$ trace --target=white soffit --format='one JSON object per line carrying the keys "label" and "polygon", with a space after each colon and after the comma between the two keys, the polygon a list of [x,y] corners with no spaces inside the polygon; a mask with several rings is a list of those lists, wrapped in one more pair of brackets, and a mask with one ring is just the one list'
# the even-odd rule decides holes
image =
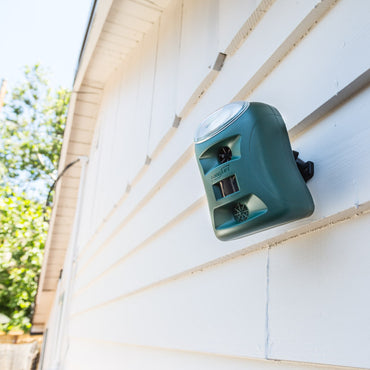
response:
{"label": "white soffit", "polygon": [[[82,54],[80,65],[76,76],[75,87],[78,87],[82,81],[93,86],[98,86],[103,87],[111,72],[122,63],[135,47],[139,44],[143,37],[152,27],[168,4],[170,0],[117,0],[115,1],[107,0],[105,1],[98,1],[94,17],[86,44]],[[99,28],[99,35],[96,39],[94,33],[97,33]],[[111,5],[107,11],[106,6],[109,2]],[[104,21],[100,18],[106,14]]]}

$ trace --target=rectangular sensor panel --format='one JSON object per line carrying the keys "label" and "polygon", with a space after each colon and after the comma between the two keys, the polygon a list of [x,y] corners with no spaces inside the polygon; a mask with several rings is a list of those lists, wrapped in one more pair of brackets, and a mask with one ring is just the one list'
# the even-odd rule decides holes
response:
{"label": "rectangular sensor panel", "polygon": [[233,175],[231,176],[226,178],[213,185],[213,188],[216,199],[218,200],[236,192],[239,191],[239,187],[237,183],[236,177],[237,176]]}

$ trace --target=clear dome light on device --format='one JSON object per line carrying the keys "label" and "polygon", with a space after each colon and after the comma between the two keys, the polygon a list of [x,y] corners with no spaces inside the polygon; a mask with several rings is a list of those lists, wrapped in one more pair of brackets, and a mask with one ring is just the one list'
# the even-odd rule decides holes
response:
{"label": "clear dome light on device", "polygon": [[206,118],[199,126],[194,138],[194,142],[200,142],[210,138],[214,136],[225,128],[229,125],[244,111],[248,108],[249,104],[248,102],[244,102],[235,102],[228,104],[221,108],[216,111]]}

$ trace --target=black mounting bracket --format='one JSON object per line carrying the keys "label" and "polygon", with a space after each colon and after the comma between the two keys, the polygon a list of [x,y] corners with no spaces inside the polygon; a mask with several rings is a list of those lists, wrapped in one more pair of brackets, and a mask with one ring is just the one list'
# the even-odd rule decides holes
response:
{"label": "black mounting bracket", "polygon": [[299,152],[295,151],[293,151],[293,154],[298,168],[305,182],[306,182],[312,178],[314,174],[314,164],[312,161],[308,161],[306,162],[300,159],[299,156]]}

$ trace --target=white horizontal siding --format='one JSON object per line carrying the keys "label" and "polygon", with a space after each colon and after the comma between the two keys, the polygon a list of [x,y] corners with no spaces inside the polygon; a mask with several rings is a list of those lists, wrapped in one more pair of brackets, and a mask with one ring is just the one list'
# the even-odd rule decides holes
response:
{"label": "white horizontal siding", "polygon": [[[220,265],[198,274],[194,274],[118,300],[108,305],[87,311],[73,317],[71,323],[71,336],[78,336],[82,333],[88,337],[118,342],[224,354],[263,357],[265,350],[265,312],[266,272],[267,250],[243,258],[237,259],[229,263]],[[92,327],[91,322],[96,323]]]}
{"label": "white horizontal siding", "polygon": [[[366,89],[340,108],[306,133],[293,141],[294,148],[301,150],[303,158],[313,160],[316,164],[316,175],[309,183],[316,205],[315,213],[309,218],[252,236],[245,240],[229,243],[226,252],[223,248],[220,254],[247,247],[278,236],[286,231],[306,225],[309,227],[312,221],[318,221],[354,207],[359,204],[369,202],[370,177],[367,171],[363,171],[364,166],[370,167],[370,155],[368,142],[370,135],[367,118],[370,114],[370,108],[366,103],[370,96],[370,89]],[[131,202],[127,199],[126,205],[119,214],[120,223],[115,233],[106,235],[106,243],[100,244],[98,250],[85,263],[81,262],[80,267],[86,271],[77,282],[77,289],[84,285],[136,248],[140,248],[145,241],[146,248],[150,247],[150,237],[155,237],[156,233],[168,224],[178,215],[184,212],[202,197],[202,187],[193,158],[187,161],[168,182],[161,185],[160,190],[148,197],[139,187],[141,198],[145,200],[137,207],[138,201],[133,190],[131,194],[135,199]],[[196,236],[203,235],[204,224],[185,220],[185,224],[190,225]],[[218,244],[211,232],[209,221],[205,240],[212,239],[212,245]],[[206,262],[195,252],[193,264],[198,260],[200,264]],[[209,257],[210,259],[220,257],[219,249],[215,248],[215,254]],[[321,148],[327,147],[323,157]],[[344,156],[348,159],[344,164],[342,161]],[[178,189],[184,189],[179,197]],[[352,111],[357,111],[354,119]],[[146,225],[142,230],[140,225]]]}
{"label": "white horizontal siding", "polygon": [[[114,72],[105,87],[88,167],[76,278],[74,285],[70,324],[71,340],[68,369],[111,367],[119,360],[129,368],[224,369],[309,369],[347,367],[370,368],[368,302],[365,291],[370,279],[367,261],[367,228],[370,205],[370,169],[369,86],[354,93],[351,84],[369,71],[369,21],[370,3],[363,0],[319,1],[203,1],[172,1],[124,65]],[[193,135],[197,126],[211,111],[235,99],[262,101],[275,105],[285,117],[294,149],[299,151],[303,159],[315,161],[315,176],[307,183],[317,207],[311,217],[231,242],[220,242],[213,235],[203,189],[193,153]],[[211,69],[219,52],[229,53],[220,72]],[[87,134],[79,132],[75,140],[83,142]],[[344,91],[342,102],[336,96]]]}
{"label": "white horizontal siding", "polygon": [[[221,370],[225,369],[240,370],[321,370],[325,369],[330,370],[350,370],[350,368],[314,365],[299,363],[294,363],[283,361],[274,361],[256,360],[244,358],[217,356],[192,352],[168,350],[160,348],[121,344],[107,341],[92,340],[88,338],[78,337],[71,340],[71,350],[67,364],[67,368],[73,370],[85,369],[88,362],[89,370],[100,370],[103,368],[107,370],[116,370],[118,363],[121,369],[140,370],[149,368],[153,370],[187,370],[204,369]],[[105,353],[104,358],[100,354]]]}
{"label": "white horizontal siding", "polygon": [[218,38],[219,50],[228,54],[231,54],[239,45],[243,41],[241,37],[246,37],[252,30],[258,21],[263,15],[263,11],[266,11],[273,2],[273,0],[218,0],[219,11],[219,20],[218,18],[219,25]]}
{"label": "white horizontal siding", "polygon": [[[198,271],[139,290],[72,315],[72,336],[87,338],[146,347],[156,347],[234,356],[261,357],[361,367],[368,367],[368,347],[370,343],[368,310],[369,300],[365,292],[369,277],[368,249],[361,241],[369,238],[369,213],[318,231],[285,241],[269,249],[223,261]],[[134,260],[126,267],[137,272],[137,277],[149,274],[143,270],[155,270],[155,265],[166,268],[158,256],[145,266],[141,261],[143,271],[138,270]],[[135,286],[135,276],[132,270],[130,276],[124,273],[115,277],[124,285],[129,282]],[[112,281],[105,284],[105,291],[113,291],[117,288]],[[268,300],[264,299],[268,280]],[[171,265],[168,255],[161,256]],[[101,290],[94,294],[110,294]],[[268,321],[264,321],[267,309]],[[266,335],[264,324],[268,327]],[[91,322],[98,323],[91,327]]]}
{"label": "white horizontal siding", "polygon": [[[289,129],[299,124],[308,116],[346,87],[353,81],[369,69],[370,49],[363,46],[370,44],[370,25],[368,21],[370,17],[370,2],[360,0],[355,2],[347,1],[339,1],[310,32],[288,55],[248,98],[257,101],[264,100],[279,108],[285,119]],[[354,12],[354,8],[361,4],[361,10]]]}
{"label": "white horizontal siding", "polygon": [[330,227],[320,232],[312,233],[298,239],[293,239],[281,245],[271,249],[269,263],[269,347],[268,356],[272,358],[337,364],[369,368],[370,360],[370,315],[370,300],[367,294],[370,276],[370,251],[366,242],[370,237],[370,213]]}

